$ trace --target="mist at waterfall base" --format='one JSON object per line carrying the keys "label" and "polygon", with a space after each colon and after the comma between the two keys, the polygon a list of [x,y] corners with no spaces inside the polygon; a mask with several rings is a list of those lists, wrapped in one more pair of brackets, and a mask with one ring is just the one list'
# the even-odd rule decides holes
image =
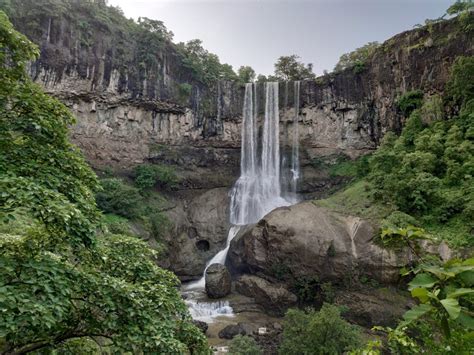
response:
{"label": "mist at waterfall base", "polygon": [[294,82],[294,104],[293,131],[290,164],[281,164],[280,147],[279,86],[277,82],[265,83],[265,112],[260,145],[258,130],[257,83],[246,83],[243,110],[241,153],[241,171],[240,176],[231,190],[230,215],[231,226],[229,230],[225,248],[218,252],[212,259],[208,261],[202,278],[185,286],[184,291],[189,294],[186,301],[193,319],[209,322],[215,317],[223,315],[232,316],[233,312],[228,301],[204,302],[195,299],[197,293],[203,294],[205,286],[205,273],[208,267],[214,263],[225,264],[227,255],[232,239],[236,236],[243,226],[255,223],[276,208],[291,205],[297,202],[297,184],[300,177],[299,162],[299,140],[298,131],[300,82]]}

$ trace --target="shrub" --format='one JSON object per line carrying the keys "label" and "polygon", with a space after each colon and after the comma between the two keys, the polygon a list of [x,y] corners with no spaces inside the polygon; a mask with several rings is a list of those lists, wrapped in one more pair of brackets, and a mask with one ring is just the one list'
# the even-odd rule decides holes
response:
{"label": "shrub", "polygon": [[262,354],[262,352],[256,341],[252,338],[248,336],[237,335],[237,336],[233,338],[229,345],[229,355],[258,355]]}
{"label": "shrub", "polygon": [[290,355],[311,354],[341,354],[357,347],[361,344],[361,335],[358,329],[341,318],[339,308],[325,303],[319,312],[312,309],[303,310],[291,309],[286,313],[283,326],[283,340],[279,350],[280,354]]}
{"label": "shrub", "polygon": [[405,117],[407,117],[416,109],[420,108],[422,104],[423,100],[423,92],[419,90],[415,90],[413,91],[409,91],[404,94],[397,99],[396,103],[398,108]]}
{"label": "shrub", "polygon": [[137,210],[142,199],[142,198],[138,190],[132,186],[128,185],[121,180],[116,178],[101,179],[102,191],[99,191],[96,195],[97,206],[106,213],[110,213],[129,218],[133,218],[137,217]]}
{"label": "shrub", "polygon": [[136,167],[134,171],[135,179],[135,184],[140,190],[144,190],[149,189],[153,187],[158,184],[160,186],[164,188],[171,188],[175,187],[178,182],[178,178],[176,174],[172,168],[166,166],[160,165],[144,164]]}
{"label": "shrub", "polygon": [[320,287],[320,282],[317,276],[303,276],[295,279],[291,288],[298,298],[299,301],[303,303],[311,303],[317,300]]}
{"label": "shrub", "polygon": [[105,214],[103,217],[103,222],[107,228],[108,232],[114,234],[129,235],[133,234],[131,232],[129,223],[127,219],[123,217],[117,215],[111,214]]}
{"label": "shrub", "polygon": [[178,87],[178,94],[179,100],[181,103],[185,103],[188,101],[192,91],[192,85],[188,83],[180,83]]}

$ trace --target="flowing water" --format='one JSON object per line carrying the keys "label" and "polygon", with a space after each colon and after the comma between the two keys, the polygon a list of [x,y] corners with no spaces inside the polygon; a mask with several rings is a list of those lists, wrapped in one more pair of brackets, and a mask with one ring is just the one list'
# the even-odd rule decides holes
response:
{"label": "flowing water", "polygon": [[[250,83],[246,84],[243,112],[241,152],[241,174],[231,191],[230,214],[231,227],[228,234],[226,247],[218,253],[207,263],[206,268],[212,264],[217,263],[224,264],[231,241],[238,233],[243,226],[257,222],[268,213],[278,207],[291,205],[296,202],[296,190],[299,177],[299,153],[297,124],[299,115],[299,82],[295,82],[295,112],[291,162],[291,191],[285,191],[285,196],[294,196],[290,198],[283,198],[280,177],[280,141],[278,91],[278,83],[265,83],[265,112],[261,140],[259,140],[258,127],[257,93],[256,84]],[[210,321],[214,317],[224,315],[232,315],[232,309],[227,302],[214,302],[196,301],[202,296],[205,285],[205,270],[203,277],[199,280],[186,285],[184,289],[188,294],[187,304],[194,319]]]}

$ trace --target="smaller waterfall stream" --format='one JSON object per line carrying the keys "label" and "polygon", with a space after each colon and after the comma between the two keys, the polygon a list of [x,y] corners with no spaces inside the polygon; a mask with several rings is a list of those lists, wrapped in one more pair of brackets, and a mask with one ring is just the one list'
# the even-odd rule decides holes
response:
{"label": "smaller waterfall stream", "polygon": [[[257,222],[268,213],[278,207],[291,205],[296,202],[296,191],[299,174],[298,120],[299,116],[299,82],[295,82],[295,109],[291,164],[291,198],[283,198],[280,177],[280,155],[279,104],[278,83],[265,83],[265,111],[261,147],[259,147],[257,118],[258,114],[257,105],[257,84],[246,83],[243,112],[241,151],[241,174],[231,191],[230,214],[230,227],[225,248],[217,253],[207,264],[202,278],[185,286],[184,290],[190,294],[186,301],[190,309],[191,314],[195,319],[208,321],[217,316],[224,315],[232,315],[232,309],[227,302],[198,302],[193,294],[202,293],[205,287],[205,273],[209,265],[216,263],[224,264],[232,239],[236,236],[243,226]],[[260,151],[262,156],[257,156]]]}

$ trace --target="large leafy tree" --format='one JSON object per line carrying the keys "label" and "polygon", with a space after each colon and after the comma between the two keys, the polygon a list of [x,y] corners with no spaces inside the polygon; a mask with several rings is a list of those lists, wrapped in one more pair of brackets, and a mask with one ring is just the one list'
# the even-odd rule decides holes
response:
{"label": "large leafy tree", "polygon": [[291,55],[289,56],[283,56],[279,57],[277,61],[274,65],[275,69],[275,76],[277,79],[286,81],[289,80],[300,80],[311,79],[315,78],[315,74],[313,72],[313,64],[309,63],[306,65],[299,61],[300,57],[296,55]]}
{"label": "large leafy tree", "polygon": [[100,215],[95,206],[94,192],[98,187],[96,176],[84,161],[80,153],[68,140],[68,127],[74,120],[67,108],[56,100],[44,94],[40,88],[31,82],[25,71],[26,63],[38,55],[37,49],[26,37],[14,30],[6,15],[0,11],[0,261],[0,353],[20,354],[38,350],[57,348],[76,353],[99,353],[104,351],[119,353],[158,353],[175,354],[208,352],[205,338],[193,324],[177,289],[178,281],[174,275],[157,267],[153,261],[156,256],[144,242],[128,236],[113,235],[100,231]]}
{"label": "large leafy tree", "polygon": [[241,82],[246,83],[252,82],[255,80],[256,74],[253,68],[249,66],[241,66],[238,70],[238,75],[239,79]]}

